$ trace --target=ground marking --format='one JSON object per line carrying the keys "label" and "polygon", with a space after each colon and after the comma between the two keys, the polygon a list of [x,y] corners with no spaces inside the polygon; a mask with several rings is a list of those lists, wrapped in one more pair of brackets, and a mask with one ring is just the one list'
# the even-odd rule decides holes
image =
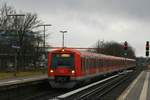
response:
{"label": "ground marking", "polygon": [[148,87],[149,75],[150,73],[148,71],[144,82],[144,83],[142,91],[140,95],[140,96],[139,100],[147,100],[147,95]]}
{"label": "ground marking", "polygon": [[117,100],[125,100],[125,99],[129,93],[133,88],[137,82],[141,77],[144,73],[145,72],[141,72],[140,74],[129,86],[121,95]]}
{"label": "ground marking", "polygon": [[2,82],[1,81],[0,85],[4,84],[13,83],[20,81],[21,80],[10,80],[12,81]]}
{"label": "ground marking", "polygon": [[[84,90],[93,86],[101,83],[108,80],[116,77],[120,75],[118,74],[113,76],[112,76],[108,78],[102,80],[94,83],[80,88],[67,93],[63,94],[59,96],[55,97],[55,99],[59,99],[66,98],[74,94]],[[54,99],[50,99],[48,100],[52,100]]]}

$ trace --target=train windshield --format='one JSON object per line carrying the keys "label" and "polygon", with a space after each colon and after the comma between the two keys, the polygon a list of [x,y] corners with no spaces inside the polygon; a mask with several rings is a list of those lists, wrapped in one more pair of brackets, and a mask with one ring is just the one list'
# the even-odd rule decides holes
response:
{"label": "train windshield", "polygon": [[62,53],[64,54],[52,54],[52,63],[51,67],[53,68],[62,67],[68,67],[72,68],[74,64],[74,58],[73,54],[66,54]]}

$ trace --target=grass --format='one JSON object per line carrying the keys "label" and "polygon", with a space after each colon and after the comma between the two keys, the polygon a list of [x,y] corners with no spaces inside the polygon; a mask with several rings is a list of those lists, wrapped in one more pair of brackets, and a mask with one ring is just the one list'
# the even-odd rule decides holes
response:
{"label": "grass", "polygon": [[15,72],[0,72],[0,79],[5,79],[19,77],[25,77],[37,75],[46,75],[47,74],[45,70],[36,70],[32,71],[22,71],[16,72],[16,75]]}

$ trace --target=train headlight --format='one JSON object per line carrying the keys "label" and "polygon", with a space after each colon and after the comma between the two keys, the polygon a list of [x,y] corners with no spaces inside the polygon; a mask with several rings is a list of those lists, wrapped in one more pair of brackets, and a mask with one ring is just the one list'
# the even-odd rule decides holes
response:
{"label": "train headlight", "polygon": [[70,72],[73,74],[76,72],[73,70]]}
{"label": "train headlight", "polygon": [[49,71],[52,73],[55,71],[51,70]]}
{"label": "train headlight", "polygon": [[66,50],[62,49],[62,53],[63,52]]}

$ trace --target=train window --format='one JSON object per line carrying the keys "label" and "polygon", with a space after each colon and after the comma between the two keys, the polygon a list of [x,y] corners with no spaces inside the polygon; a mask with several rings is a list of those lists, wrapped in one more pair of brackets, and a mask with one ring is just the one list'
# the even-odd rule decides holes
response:
{"label": "train window", "polygon": [[103,60],[103,67],[105,67],[105,60]]}
{"label": "train window", "polygon": [[88,62],[88,66],[91,67],[91,61],[89,57]]}
{"label": "train window", "polygon": [[86,64],[85,59],[86,58],[81,58],[82,62],[82,66],[81,64],[82,68],[82,70],[85,70],[85,64],[86,66],[85,62]]}
{"label": "train window", "polygon": [[101,66],[103,66],[103,62],[102,59],[99,59],[99,66],[103,67]]}
{"label": "train window", "polygon": [[94,67],[96,67],[96,58],[94,58]]}
{"label": "train window", "polygon": [[84,68],[86,71],[86,58],[84,58]]}
{"label": "train window", "polygon": [[92,67],[96,67],[96,59],[94,57],[94,66]]}
{"label": "train window", "polygon": [[84,57],[84,64],[83,67],[84,65],[84,70],[86,70],[86,59]]}
{"label": "train window", "polygon": [[91,67],[91,58],[89,58],[89,67]]}
{"label": "train window", "polygon": [[109,67],[109,65],[110,61],[108,59],[106,62],[106,66]]}
{"label": "train window", "polygon": [[96,67],[96,58],[94,58],[94,67]]}
{"label": "train window", "polygon": [[93,67],[93,63],[94,63],[92,58],[91,61],[91,67]]}
{"label": "train window", "polygon": [[95,67],[95,59],[93,57],[93,67]]}
{"label": "train window", "polygon": [[100,66],[99,65],[99,60],[98,57],[96,61],[97,63],[96,67]]}
{"label": "train window", "polygon": [[98,66],[101,67],[102,65],[102,60],[100,59],[98,59]]}
{"label": "train window", "polygon": [[87,58],[86,63],[87,68],[91,67],[89,65],[89,58]]}
{"label": "train window", "polygon": [[81,67],[83,71],[84,69],[84,61],[82,57],[81,59]]}
{"label": "train window", "polygon": [[87,68],[91,67],[89,65],[89,58],[86,58],[86,68]]}
{"label": "train window", "polygon": [[101,59],[98,59],[98,67],[102,66],[101,65]]}
{"label": "train window", "polygon": [[93,57],[92,62],[93,60],[93,66],[91,67],[95,67],[95,59]]}
{"label": "train window", "polygon": [[100,67],[101,65],[103,68],[104,64],[104,61],[105,60],[101,59]]}
{"label": "train window", "polygon": [[95,67],[98,67],[98,59],[99,61],[98,57],[96,61],[97,61],[97,66]]}
{"label": "train window", "polygon": [[88,65],[87,67],[88,64],[87,63],[87,58],[85,58],[85,67],[87,70]]}
{"label": "train window", "polygon": [[107,67],[107,63],[108,63],[107,59],[105,60],[104,60],[103,64],[104,62],[104,67]]}
{"label": "train window", "polygon": [[82,61],[83,61],[81,57],[81,68],[82,68],[83,62]]}
{"label": "train window", "polygon": [[95,58],[95,67],[97,67],[97,58]]}
{"label": "train window", "polygon": [[61,54],[52,54],[52,63],[51,61],[52,65],[51,67],[53,68],[62,67],[68,67],[72,68],[74,65],[74,58],[73,54],[63,54],[59,53]]}
{"label": "train window", "polygon": [[98,59],[98,68],[100,65],[100,59]]}
{"label": "train window", "polygon": [[84,57],[83,60],[83,67],[85,71],[86,62],[86,59]]}

